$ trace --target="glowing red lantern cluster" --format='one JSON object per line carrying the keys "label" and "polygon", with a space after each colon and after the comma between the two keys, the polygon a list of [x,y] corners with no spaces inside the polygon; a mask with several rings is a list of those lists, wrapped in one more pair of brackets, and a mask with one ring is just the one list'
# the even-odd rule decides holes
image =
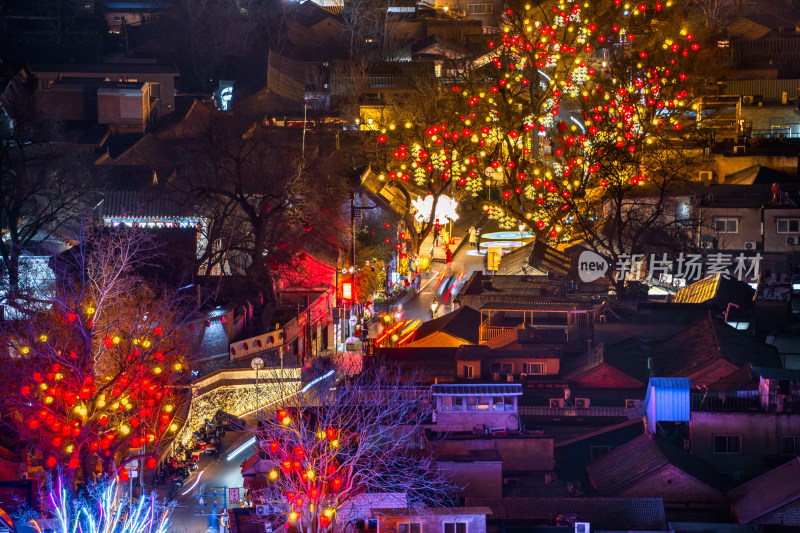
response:
{"label": "glowing red lantern cluster", "polygon": [[[616,10],[595,24],[585,12],[589,6],[577,1],[564,1],[536,21],[536,8],[518,13],[508,9],[508,27],[498,41],[489,42],[494,53],[488,63],[496,72],[486,86],[469,91],[453,85],[451,95],[455,99],[456,119],[427,125],[414,143],[406,142],[393,151],[387,169],[392,180],[399,176],[406,182],[411,169],[415,183],[430,190],[438,183],[451,181],[493,208],[487,211],[506,228],[515,227],[520,221],[555,238],[557,226],[566,226],[575,193],[608,186],[610,161],[637,157],[654,136],[683,128],[680,109],[688,99],[689,92],[681,86],[688,78],[686,71],[687,58],[701,47],[691,32],[659,37],[664,41],[653,43],[652,29],[664,6],[659,2],[641,2],[631,6],[615,0]],[[617,57],[621,52],[631,64],[629,78],[617,79],[610,69],[598,72],[591,65],[599,64],[594,50],[608,48],[610,61],[621,61]],[[639,185],[646,182],[632,161],[628,175],[613,178],[624,185]],[[485,186],[493,180],[505,183],[498,198],[484,194]],[[518,103],[522,127],[513,124]],[[390,130],[401,137],[408,127]],[[531,107],[531,101],[541,102],[541,107]],[[647,38],[637,39],[639,28]],[[381,132],[382,142],[391,133]]]}

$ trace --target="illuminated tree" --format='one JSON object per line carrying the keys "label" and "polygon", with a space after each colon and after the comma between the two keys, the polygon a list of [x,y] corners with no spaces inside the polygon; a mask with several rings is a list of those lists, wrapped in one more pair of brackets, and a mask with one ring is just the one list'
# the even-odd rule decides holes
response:
{"label": "illuminated tree", "polygon": [[684,164],[674,172],[666,162],[685,150],[694,122],[691,100],[697,95],[696,63],[703,60],[697,36],[668,14],[672,1],[646,1],[629,3],[619,0],[588,3],[556,0],[522,5],[514,1],[505,14],[503,32],[485,55],[472,62],[472,69],[463,80],[448,84],[450,93],[435,121],[422,114],[419,119],[385,124],[376,143],[387,147],[383,177],[401,184],[412,183],[433,193],[448,188],[457,196],[459,191],[480,206],[506,230],[526,224],[538,238],[559,242],[580,238],[586,227],[596,228],[609,204],[622,192],[627,200],[638,186],[684,176]]}
{"label": "illuminated tree", "polygon": [[[143,495],[138,502],[133,502],[124,493],[115,479],[103,484],[90,486],[84,495],[76,499],[72,499],[61,478],[57,478],[52,489],[47,492],[44,507],[49,509],[53,516],[56,533],[73,533],[77,531],[85,531],[89,533],[166,533],[169,528],[169,521],[172,508],[158,502],[155,494]],[[31,520],[37,531],[42,531],[36,520]]]}
{"label": "illuminated tree", "polygon": [[256,493],[255,500],[268,504],[275,514],[269,519],[275,524],[289,523],[302,531],[330,531],[342,506],[364,494],[386,492],[405,493],[411,506],[442,505],[457,488],[447,474],[437,469],[429,453],[419,448],[418,443],[423,431],[422,424],[430,417],[433,407],[425,389],[415,387],[402,380],[398,370],[374,367],[357,376],[335,383],[333,379],[319,379],[306,386],[303,393],[291,396],[276,404],[274,416],[264,417],[258,436],[260,453],[275,465],[268,473],[269,486]]}
{"label": "illuminated tree", "polygon": [[58,266],[59,275],[50,294],[17,310],[17,317],[0,324],[3,412],[25,442],[41,454],[45,468],[61,468],[70,481],[79,471],[86,482],[93,480],[99,466],[104,478],[118,473],[125,479],[128,472],[122,469],[129,449],[150,446],[145,463],[153,469],[158,442],[178,429],[173,417],[185,393],[175,386],[186,380],[186,360],[191,352],[191,332],[185,321],[191,314],[191,304],[145,281],[136,271],[147,266],[154,251],[148,239],[141,234],[122,231],[80,242]]}

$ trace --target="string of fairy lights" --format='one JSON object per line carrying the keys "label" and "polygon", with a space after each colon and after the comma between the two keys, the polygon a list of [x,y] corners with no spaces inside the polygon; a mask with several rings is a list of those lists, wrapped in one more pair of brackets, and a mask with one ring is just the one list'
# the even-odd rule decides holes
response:
{"label": "string of fairy lights", "polygon": [[[391,136],[401,142],[389,152],[385,171],[378,177],[403,184],[413,178],[414,185],[432,192],[445,183],[465,191],[502,229],[511,229],[522,223],[555,240],[567,240],[572,234],[570,211],[577,208],[576,196],[585,197],[591,189],[646,184],[647,177],[640,167],[647,147],[682,128],[682,112],[691,99],[687,87],[690,55],[701,47],[690,31],[662,23],[671,1],[628,2],[613,0],[611,11],[600,16],[591,2],[556,2],[550,10],[528,5],[518,12],[506,10],[502,37],[491,43],[490,59],[481,75],[486,83],[469,82],[470,89],[452,85],[453,114],[449,120],[426,124],[388,124],[378,135],[378,147],[387,145]],[[624,77],[616,66],[625,64]]]}

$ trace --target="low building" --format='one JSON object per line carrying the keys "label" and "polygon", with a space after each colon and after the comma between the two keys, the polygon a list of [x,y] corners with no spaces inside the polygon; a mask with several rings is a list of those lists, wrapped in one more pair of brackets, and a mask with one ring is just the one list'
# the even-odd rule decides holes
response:
{"label": "low building", "polygon": [[[668,530],[663,501],[659,498],[504,498],[500,499],[466,498],[465,505],[488,507],[492,514],[486,518],[490,527],[513,527],[517,530],[536,531],[536,526],[561,526],[570,527],[570,531],[595,531],[599,530],[612,531],[664,531]],[[579,529],[579,524],[584,527]]]}
{"label": "low building", "polygon": [[405,345],[410,348],[417,347],[458,347],[462,345],[477,344],[479,339],[479,333],[481,314],[470,307],[462,307],[457,310],[435,319],[422,323],[419,328],[415,331],[411,341]]}
{"label": "low building", "polygon": [[484,507],[454,507],[450,508],[432,508],[421,511],[405,508],[373,508],[372,513],[377,519],[377,533],[422,533],[431,532],[456,533],[486,533],[486,517],[492,513],[491,509]]}
{"label": "low building", "polygon": [[515,382],[535,376],[555,376],[559,374],[562,351],[562,344],[540,344],[538,345],[529,345],[524,349],[492,349],[485,345],[459,347],[456,357],[456,377],[466,380],[499,381]]}
{"label": "low building", "polygon": [[800,474],[800,458],[796,458],[728,492],[729,497],[734,515],[737,521],[743,524],[750,523],[790,527],[800,527]]}
{"label": "low building", "polygon": [[682,509],[727,509],[727,499],[724,491],[731,487],[721,479],[712,465],[678,448],[662,439],[652,435],[643,434],[609,452],[587,466],[591,487],[604,497],[643,498],[658,497],[663,499],[665,507],[678,507]]}
{"label": "low building", "polygon": [[456,483],[463,487],[458,493],[458,497],[475,497],[498,498],[503,496],[503,461],[499,452],[495,449],[480,449],[478,450],[469,450],[465,453],[444,455],[440,454],[436,456],[436,464],[438,469],[452,473]]}

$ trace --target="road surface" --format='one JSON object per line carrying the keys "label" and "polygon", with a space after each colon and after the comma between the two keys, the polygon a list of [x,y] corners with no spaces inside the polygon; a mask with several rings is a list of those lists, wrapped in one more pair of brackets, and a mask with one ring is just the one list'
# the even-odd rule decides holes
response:
{"label": "road surface", "polygon": [[[222,492],[219,488],[243,487],[243,479],[241,475],[240,465],[255,453],[255,444],[244,448],[233,460],[227,461],[228,454],[252,438],[252,434],[245,432],[228,432],[222,440],[221,451],[217,458],[201,454],[200,466],[184,483],[182,488],[165,487],[158,490],[162,496],[175,498],[177,505],[173,512],[170,533],[201,533],[218,531],[209,527],[208,514],[215,502],[219,504],[218,509],[222,509]],[[200,495],[211,494],[216,487],[219,495],[215,498],[211,496],[204,496],[204,507],[198,507]],[[195,516],[200,512],[206,515]]]}

